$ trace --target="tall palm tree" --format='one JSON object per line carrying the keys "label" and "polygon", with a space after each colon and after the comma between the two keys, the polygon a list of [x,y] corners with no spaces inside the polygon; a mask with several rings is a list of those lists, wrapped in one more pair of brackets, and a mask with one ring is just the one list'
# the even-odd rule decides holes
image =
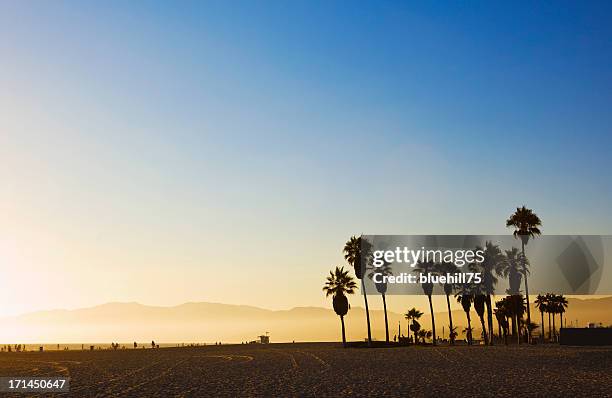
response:
{"label": "tall palm tree", "polygon": [[561,328],[563,327],[562,324],[563,313],[565,312],[565,308],[567,308],[567,300],[564,296],[560,295],[553,294],[549,294],[549,312],[552,316],[552,322],[553,336],[555,341],[558,341],[558,337],[556,328],[555,324],[555,320],[556,314],[560,314]]}
{"label": "tall palm tree", "polygon": [[539,294],[538,294],[535,301],[536,308],[538,308],[541,314],[541,327],[540,340],[543,344],[544,340],[544,313],[547,309],[546,310],[547,304],[547,300],[546,296]]}
{"label": "tall palm tree", "polygon": [[[387,284],[383,282],[384,283],[375,283],[377,291],[381,294],[383,303],[385,323],[385,330],[386,342],[389,343],[389,331],[387,311],[386,298]],[[389,263],[385,262],[381,267],[377,267],[372,271],[368,275],[370,279],[373,279],[375,274],[378,273],[384,276],[392,275],[392,270]]]}
{"label": "tall palm tree", "polygon": [[555,322],[556,314],[560,313],[559,312],[557,300],[557,296],[555,294],[551,303],[551,310],[553,325],[553,335],[555,343],[558,340],[556,327]]}
{"label": "tall palm tree", "polygon": [[558,311],[560,315],[560,328],[563,328],[563,315],[565,312],[565,310],[568,306],[568,302],[566,298],[562,295],[558,295],[557,297]]}
{"label": "tall palm tree", "polygon": [[550,293],[546,293],[545,296],[546,301],[546,305],[545,309],[548,314],[548,327],[549,341],[552,341],[553,336],[552,338],[553,329],[551,325],[551,315],[553,314],[554,308],[554,294]]}
{"label": "tall palm tree", "polygon": [[[532,210],[522,206],[521,208],[517,208],[515,212],[506,220],[506,226],[514,228],[513,235],[516,237],[520,237],[521,241],[523,258],[525,257],[525,246],[528,242],[530,237],[534,238],[542,233],[540,229],[542,223],[540,219]],[[525,274],[525,291],[527,315],[527,324],[531,324],[529,295],[527,278]]]}
{"label": "tall palm tree", "polygon": [[366,259],[369,255],[369,249],[371,245],[366,240],[361,237],[352,236],[346,243],[343,250],[345,260],[353,267],[357,278],[361,280],[361,286],[364,299],[366,313],[367,327],[368,346],[371,346],[371,330],[369,310],[366,291],[363,276],[365,269],[362,269],[362,259]]}
{"label": "tall palm tree", "polygon": [[[449,329],[451,332],[449,338],[450,344],[454,345],[456,334],[457,336],[456,330],[453,326],[452,313],[450,305],[450,295],[452,295],[454,291],[454,285],[450,283],[444,283],[443,286],[446,297],[447,307],[449,319]],[[453,263],[449,262],[443,262],[438,265],[438,271],[440,275],[448,275],[446,274],[454,275],[458,270],[457,266]],[[453,334],[452,331],[456,331]]]}
{"label": "tall palm tree", "polygon": [[357,286],[353,279],[344,268],[335,267],[335,271],[330,271],[330,275],[328,276],[325,284],[322,290],[326,293],[326,297],[333,296],[333,307],[336,314],[340,317],[342,329],[342,338],[343,346],[346,347],[346,339],[344,317],[347,313],[350,307],[346,295],[354,294],[355,290]]}
{"label": "tall palm tree", "polygon": [[[432,300],[433,287],[433,283],[427,282],[421,284],[423,291],[428,297],[432,323],[433,345],[436,345],[436,337],[435,320],[433,307]],[[421,262],[419,261],[413,271],[414,272],[433,275],[437,274],[437,269],[434,262],[432,261]]]}
{"label": "tall palm tree", "polygon": [[466,315],[468,324],[468,327],[466,328],[467,332],[468,345],[472,344],[472,332],[470,313],[471,307],[473,300],[473,296],[472,287],[465,285],[461,285],[458,292],[455,295],[457,302],[461,304]]}
{"label": "tall palm tree", "polygon": [[508,306],[509,310],[512,315],[510,318],[512,321],[512,336],[517,337],[517,341],[520,345],[520,326],[516,311],[514,311],[515,304],[514,303],[522,300],[522,297],[520,288],[522,278],[527,276],[529,272],[528,267],[529,263],[523,253],[513,246],[512,249],[505,251],[505,258],[501,265],[499,272],[499,275],[509,279],[509,288],[506,292],[510,295],[520,297],[515,299],[508,299]]}
{"label": "tall palm tree", "polygon": [[505,297],[508,301],[508,305],[510,312],[512,316],[513,324],[512,322],[513,335],[516,334],[517,339],[517,343],[520,344],[521,336],[521,321],[525,312],[525,301],[522,295],[512,295]]}
{"label": "tall palm tree", "polygon": [[513,247],[511,250],[505,250],[505,257],[500,265],[497,275],[509,279],[509,285],[508,294],[513,295],[520,294],[522,289],[520,289],[523,276],[529,274],[529,262],[517,248]]}
{"label": "tall palm tree", "polygon": [[[415,345],[418,341],[417,334],[420,329],[420,325],[418,321],[418,320],[423,314],[422,312],[413,307],[413,308],[408,311],[405,315],[405,319],[412,323],[412,325],[409,325],[409,330],[412,330],[414,333],[414,339]],[[410,334],[408,330],[408,335]]]}
{"label": "tall palm tree", "polygon": [[508,318],[510,313],[507,307],[507,302],[503,299],[495,302],[496,308],[494,313],[498,322],[498,325],[500,337],[503,335],[503,338],[506,345],[508,344],[507,338],[509,329]]}
{"label": "tall palm tree", "polygon": [[482,330],[482,334],[485,344],[488,344],[487,329],[485,325],[484,316],[485,308],[486,296],[482,294],[475,294],[473,300],[474,308],[481,322]]}
{"label": "tall palm tree", "polygon": [[[491,297],[494,293],[495,286],[498,281],[496,275],[500,275],[505,267],[505,258],[498,245],[496,245],[489,241],[486,241],[483,253],[483,261],[479,263],[473,263],[469,266],[474,269],[475,272],[480,272],[482,276],[482,282],[480,285],[482,294],[485,295],[485,303],[487,311],[487,320],[489,332],[489,340],[487,340],[485,335],[485,342],[492,345],[493,343],[493,314]],[[482,250],[480,247],[475,250]]]}

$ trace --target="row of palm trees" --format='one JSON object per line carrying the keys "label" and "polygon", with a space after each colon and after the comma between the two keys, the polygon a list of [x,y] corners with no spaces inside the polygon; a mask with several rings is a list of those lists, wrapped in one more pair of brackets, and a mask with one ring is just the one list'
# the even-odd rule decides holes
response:
{"label": "row of palm trees", "polygon": [[[557,337],[555,323],[555,315],[560,314],[560,327],[563,328],[563,315],[568,305],[567,299],[562,295],[557,295],[550,293],[543,295],[538,295],[535,301],[536,307],[540,310],[541,316],[541,332],[540,337],[541,341],[544,341],[544,314],[548,313],[548,325],[549,341],[557,340]],[[551,315],[552,317],[552,330],[551,327]]]}
{"label": "row of palm trees", "polygon": [[[520,327],[517,306],[519,300],[527,310],[527,334],[529,340],[532,329],[529,307],[528,285],[529,263],[525,255],[525,247],[530,240],[540,235],[541,219],[531,210],[524,206],[517,209],[506,221],[506,226],[513,228],[513,235],[521,241],[521,250],[514,248],[503,253],[499,247],[491,242],[486,242],[484,250],[484,262],[470,264],[471,272],[481,272],[483,282],[477,285],[471,284],[455,285],[446,283],[443,287],[446,296],[449,319],[449,328],[452,332],[450,342],[454,344],[455,329],[453,325],[450,304],[450,296],[455,292],[455,297],[466,313],[468,324],[467,330],[468,343],[472,342],[470,311],[472,304],[480,318],[485,344],[493,344],[493,316],[497,317],[500,328],[506,323],[499,324],[500,319],[512,319],[512,335],[520,336]],[[341,319],[343,334],[343,343],[345,343],[344,318],[349,308],[347,295],[354,293],[357,285],[343,268],[336,267],[330,274],[324,287],[327,296],[333,295],[334,309]],[[361,284],[366,312],[368,346],[371,345],[371,328],[367,293],[365,287],[364,275],[366,270],[362,268],[362,256],[369,256],[370,243],[360,237],[352,236],[343,247],[344,258],[353,269]],[[500,306],[493,310],[491,297],[499,277],[508,278],[510,287],[508,293],[520,298],[510,300],[513,305],[504,307],[507,303],[501,300]],[[420,262],[414,272],[447,274],[456,272],[457,268],[453,263]],[[437,339],[432,299],[433,283],[422,283],[422,289],[428,298],[432,322],[432,334],[434,345]],[[389,330],[386,303],[386,283],[375,283],[376,289],[382,297],[385,317],[385,340],[389,343]],[[385,275],[392,274],[389,265],[385,264],[375,272]],[[525,285],[525,300],[519,294],[523,278]],[[484,319],[485,309],[487,314],[486,325]],[[367,274],[372,279],[374,271]]]}

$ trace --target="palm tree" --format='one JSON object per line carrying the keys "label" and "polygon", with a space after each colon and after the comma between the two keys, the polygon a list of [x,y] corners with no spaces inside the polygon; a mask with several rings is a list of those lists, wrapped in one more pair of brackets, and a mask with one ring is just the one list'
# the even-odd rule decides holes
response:
{"label": "palm tree", "polygon": [[565,312],[565,310],[568,306],[568,302],[566,298],[562,295],[558,295],[557,297],[558,311],[560,315],[560,328],[563,328],[563,315]]}
{"label": "palm tree", "polygon": [[462,306],[467,318],[468,326],[466,329],[468,331],[467,336],[468,341],[468,345],[472,344],[472,332],[470,313],[471,307],[473,300],[473,296],[472,287],[465,285],[461,285],[459,292],[455,294],[455,299],[456,297],[458,303],[461,303]]}
{"label": "palm tree", "polygon": [[346,340],[344,318],[350,307],[346,295],[354,294],[354,292],[357,286],[353,279],[343,267],[336,267],[334,271],[330,271],[323,289],[327,297],[331,295],[333,296],[333,306],[334,310],[341,320],[342,330],[342,338],[343,346],[346,347]]}
{"label": "palm tree", "polygon": [[[517,208],[515,212],[506,220],[506,226],[514,228],[513,235],[516,237],[520,237],[522,245],[522,249],[523,259],[525,256],[525,246],[528,242],[530,237],[534,238],[542,234],[539,228],[542,224],[540,219],[532,210],[522,206],[521,208]],[[527,320],[528,324],[531,324],[530,311],[529,293],[528,288],[527,278],[525,275],[525,292],[526,298]],[[524,265],[524,270],[527,268]]]}
{"label": "palm tree", "polygon": [[517,342],[520,345],[521,333],[521,321],[525,312],[525,301],[522,295],[512,295],[505,297],[508,301],[508,308],[512,316],[513,323],[512,321],[513,336],[516,332]]}
{"label": "palm tree", "polygon": [[513,295],[520,294],[520,287],[523,276],[529,274],[529,268],[528,270],[529,262],[517,248],[513,247],[511,250],[505,250],[505,257],[500,265],[497,275],[509,279],[509,285],[508,294]]}
{"label": "palm tree", "polygon": [[552,325],[554,340],[558,342],[558,337],[556,328],[555,323],[555,315],[560,313],[560,321],[561,323],[560,328],[562,328],[563,316],[564,311],[565,313],[565,308],[567,308],[568,303],[566,298],[562,295],[548,294],[549,306],[549,313],[552,314]]}
{"label": "palm tree", "polygon": [[[451,332],[449,336],[450,345],[454,345],[455,338],[457,335],[456,330],[453,335],[453,332],[456,328],[453,327],[452,314],[450,303],[450,295],[452,295],[454,290],[454,285],[450,283],[444,283],[443,286],[446,297],[447,307],[449,319],[449,329]],[[449,262],[443,262],[437,265],[439,275],[445,275],[449,274],[453,275],[458,270],[457,266],[453,263]]]}
{"label": "palm tree", "polygon": [[[426,282],[421,284],[423,291],[428,297],[430,310],[432,321],[433,345],[436,345],[436,337],[435,320],[432,301],[433,283]],[[434,262],[432,261],[421,262],[419,261],[413,271],[414,272],[425,274],[430,274],[434,275],[437,274],[437,268]]]}
{"label": "palm tree", "polygon": [[548,321],[549,341],[552,341],[552,335],[553,331],[551,324],[551,315],[553,314],[554,310],[554,294],[550,293],[546,293],[545,297],[546,301],[546,306],[545,308],[548,314]]}
{"label": "palm tree", "polygon": [[507,302],[503,299],[496,302],[496,308],[494,311],[494,313],[498,322],[498,325],[500,337],[501,337],[503,333],[503,338],[506,345],[508,344],[507,336],[509,329],[508,316],[509,318],[510,313],[507,307]]}
{"label": "palm tree", "polygon": [[487,334],[487,330],[485,326],[484,315],[485,308],[486,296],[482,294],[475,294],[473,300],[474,308],[478,315],[481,322],[482,330],[482,337],[486,345],[488,341]]}
{"label": "palm tree", "polygon": [[[505,258],[498,245],[496,245],[489,241],[486,241],[483,253],[483,261],[479,263],[473,263],[469,266],[476,272],[480,272],[482,276],[481,293],[486,296],[485,299],[485,303],[487,311],[487,317],[489,333],[489,340],[487,340],[485,333],[485,343],[493,345],[493,313],[492,309],[491,296],[494,292],[494,288],[498,281],[496,275],[500,275],[505,267]],[[476,250],[483,250],[480,248],[476,248]]]}
{"label": "palm tree", "polygon": [[547,309],[547,300],[546,296],[539,294],[536,298],[535,302],[536,308],[540,309],[541,315],[541,328],[540,339],[543,344],[544,340],[544,313]]}
{"label": "palm tree", "polygon": [[[387,283],[375,283],[377,291],[381,294],[383,303],[385,323],[385,330],[386,342],[389,343],[389,331],[387,311],[386,303],[386,299]],[[373,279],[375,274],[378,273],[384,276],[392,275],[392,270],[389,263],[385,262],[381,267],[375,267],[377,268],[368,274],[369,278]]]}
{"label": "palm tree", "polygon": [[[523,253],[516,248],[514,247],[510,250],[505,250],[505,258],[501,264],[498,275],[508,278],[510,287],[507,291],[507,293],[513,296],[520,296],[520,299],[514,299],[518,301],[523,299],[522,298],[520,287],[523,276],[526,278],[529,272],[528,267],[529,263]],[[517,336],[517,341],[520,345],[520,331],[519,322],[517,315],[513,309],[514,305],[512,299],[508,299],[508,307],[511,314],[512,326],[512,336]]]}
{"label": "palm tree", "polygon": [[[412,330],[414,333],[414,340],[415,344],[416,344],[418,340],[417,338],[417,334],[420,329],[420,324],[418,320],[423,314],[422,312],[413,307],[413,308],[408,311],[405,315],[405,319],[409,321],[410,324],[411,319],[413,324],[409,325],[409,330]],[[408,335],[410,334],[408,330]]]}
{"label": "palm tree", "polygon": [[560,313],[559,312],[558,304],[556,301],[557,299],[555,295],[554,297],[551,309],[553,325],[553,335],[555,343],[558,340],[556,327],[555,322],[556,314]]}
{"label": "palm tree", "polygon": [[367,258],[370,253],[370,243],[361,237],[352,236],[346,243],[343,250],[345,260],[354,268],[357,278],[361,280],[361,284],[365,305],[367,325],[368,346],[371,346],[371,331],[369,309],[363,276],[362,259]]}

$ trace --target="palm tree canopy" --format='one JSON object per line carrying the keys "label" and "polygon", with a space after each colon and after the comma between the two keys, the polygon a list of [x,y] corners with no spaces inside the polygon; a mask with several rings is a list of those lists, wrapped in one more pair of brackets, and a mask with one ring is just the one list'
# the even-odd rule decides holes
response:
{"label": "palm tree canopy", "polygon": [[[450,262],[444,262],[436,264],[437,273],[440,275],[444,275],[449,274],[453,275],[454,273],[458,272],[458,268],[454,263]],[[450,283],[444,283],[443,285],[445,294],[448,296],[452,295],[454,290],[454,285]]]}
{"label": "palm tree canopy", "polygon": [[[429,261],[423,262],[419,261],[416,266],[413,270],[414,273],[432,274],[434,275],[438,273],[438,268],[433,261]],[[424,292],[426,296],[431,296],[433,292],[433,283],[427,282],[421,284]]]}
{"label": "palm tree canopy", "polygon": [[542,234],[539,228],[542,224],[540,219],[532,210],[522,206],[521,208],[517,208],[515,212],[507,219],[505,226],[515,228],[513,233],[515,237],[523,236],[530,237],[534,237]]}
{"label": "palm tree canopy", "polygon": [[494,288],[498,281],[495,275],[500,275],[506,266],[506,260],[499,246],[487,240],[484,250],[477,246],[476,251],[482,250],[484,259],[479,263],[470,263],[470,269],[475,272],[480,272],[482,276],[482,282],[479,290],[484,294],[494,294]]}
{"label": "palm tree canopy", "polygon": [[550,293],[547,293],[545,297],[547,301],[547,312],[552,312],[550,313],[556,314],[565,313],[565,310],[568,306],[568,302],[566,298],[562,295],[558,295]]}
{"label": "palm tree canopy", "polygon": [[478,294],[473,297],[474,309],[481,318],[484,314],[485,308],[486,296],[481,294]]}
{"label": "palm tree canopy", "polygon": [[360,278],[361,273],[360,270],[360,255],[361,237],[352,236],[346,243],[343,249],[344,257],[347,262],[353,267],[358,278]]}
{"label": "palm tree canopy", "polygon": [[559,307],[559,313],[564,313],[566,308],[568,307],[568,302],[566,298],[562,295],[558,295],[556,300]]}
{"label": "palm tree canopy", "polygon": [[471,288],[463,286],[459,292],[455,294],[455,298],[456,298],[458,303],[462,303],[461,304],[465,312],[469,312],[473,299],[474,296]]}
{"label": "palm tree canopy", "polygon": [[536,298],[535,303],[536,309],[537,307],[540,311],[541,312],[547,312],[547,307],[548,301],[546,296],[539,294]]}
{"label": "palm tree canopy", "polygon": [[498,276],[505,278],[508,278],[510,287],[508,291],[509,294],[519,294],[523,276],[529,275],[529,260],[523,255],[522,251],[515,247],[510,250],[505,250],[505,257],[496,271]]}
{"label": "palm tree canopy", "polygon": [[353,235],[346,243],[343,249],[344,257],[347,262],[354,268],[357,279],[362,279],[365,270],[362,267],[362,259],[369,257],[371,244],[367,240],[362,238],[362,236],[357,237]]}
{"label": "palm tree canopy", "polygon": [[423,314],[423,312],[422,312],[417,309],[413,307],[412,309],[411,309],[404,315],[407,320],[413,319],[414,320],[419,319]]}
{"label": "palm tree canopy", "polygon": [[326,297],[332,295],[340,295],[353,294],[357,288],[357,286],[353,278],[349,275],[348,271],[344,271],[344,267],[338,267],[336,266],[334,271],[330,271],[330,273],[322,290],[326,293]]}
{"label": "palm tree canopy", "polygon": [[350,307],[348,302],[348,298],[343,294],[342,293],[338,293],[333,296],[333,308],[336,314],[341,317],[346,315],[347,314]]}
{"label": "palm tree canopy", "polygon": [[[373,280],[375,274],[379,273],[383,276],[393,275],[391,267],[389,263],[385,261],[383,265],[379,267],[375,267],[368,275],[369,278]],[[383,282],[384,283],[375,283],[377,291],[381,294],[385,294],[387,290],[387,284]]]}

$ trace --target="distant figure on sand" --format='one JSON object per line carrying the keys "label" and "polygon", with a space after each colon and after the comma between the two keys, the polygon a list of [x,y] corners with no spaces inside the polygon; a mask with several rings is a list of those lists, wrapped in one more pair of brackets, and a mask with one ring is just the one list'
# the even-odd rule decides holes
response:
{"label": "distant figure on sand", "polygon": [[137,347],[137,342],[134,342],[133,345],[134,349],[138,348]]}
{"label": "distant figure on sand", "polygon": [[151,344],[153,349],[156,348],[156,345],[154,341],[152,340]]}

